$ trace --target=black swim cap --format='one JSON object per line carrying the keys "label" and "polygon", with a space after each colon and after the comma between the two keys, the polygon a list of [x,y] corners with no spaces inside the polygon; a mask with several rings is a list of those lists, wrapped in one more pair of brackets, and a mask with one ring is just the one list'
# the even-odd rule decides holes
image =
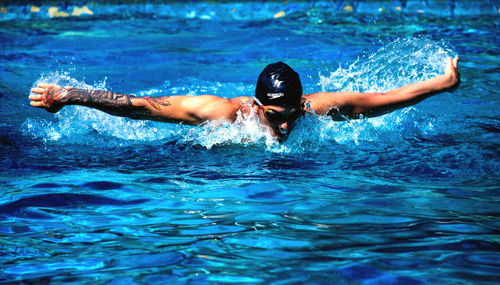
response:
{"label": "black swim cap", "polygon": [[276,62],[278,63],[273,63],[266,66],[259,76],[256,87],[255,96],[263,105],[287,106],[298,106],[301,104],[302,94],[302,87],[299,75],[288,65],[282,62]]}

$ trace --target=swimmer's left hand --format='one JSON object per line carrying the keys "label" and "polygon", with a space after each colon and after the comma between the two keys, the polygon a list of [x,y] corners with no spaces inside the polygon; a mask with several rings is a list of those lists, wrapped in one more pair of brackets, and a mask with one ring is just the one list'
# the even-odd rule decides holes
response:
{"label": "swimmer's left hand", "polygon": [[447,85],[446,87],[447,91],[453,91],[457,89],[460,83],[460,75],[458,71],[458,63],[459,57],[454,57],[456,58],[448,58],[447,61],[447,65],[445,69],[445,73],[444,75],[446,79],[448,87]]}

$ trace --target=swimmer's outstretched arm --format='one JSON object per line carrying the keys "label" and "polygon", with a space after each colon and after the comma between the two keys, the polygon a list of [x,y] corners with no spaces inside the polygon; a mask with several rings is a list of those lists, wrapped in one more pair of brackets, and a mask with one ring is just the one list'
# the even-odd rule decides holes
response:
{"label": "swimmer's outstretched arm", "polygon": [[132,95],[115,93],[107,91],[78,89],[71,87],[63,87],[53,84],[39,83],[37,88],[30,89],[33,94],[29,96],[31,106],[45,109],[50,112],[55,113],[67,105],[81,105],[97,109],[116,116],[120,116],[135,119],[142,119],[178,123],[184,123],[194,125],[200,124],[208,120],[214,120],[223,119],[234,120],[239,104],[233,99],[227,99],[215,96],[208,95],[200,96],[178,96],[156,97],[139,97]]}
{"label": "swimmer's outstretched arm", "polygon": [[341,120],[346,117],[351,118],[359,118],[361,114],[362,116],[372,117],[385,114],[401,108],[413,105],[431,96],[447,91],[451,91],[457,88],[460,82],[460,77],[458,71],[458,58],[449,58],[447,64],[445,74],[437,77],[405,86],[383,93],[336,92],[326,92],[316,93],[304,96],[309,103],[311,108],[318,114],[327,114],[332,116],[332,118]]}

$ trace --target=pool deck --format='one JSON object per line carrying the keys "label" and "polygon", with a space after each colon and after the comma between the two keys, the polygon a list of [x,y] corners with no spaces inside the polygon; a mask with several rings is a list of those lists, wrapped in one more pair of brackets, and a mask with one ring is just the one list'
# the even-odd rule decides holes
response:
{"label": "pool deck", "polygon": [[200,1],[149,0],[120,1],[116,0],[94,1],[34,1],[22,0],[13,2],[8,0],[0,0],[0,20],[14,20],[20,18],[50,18],[83,17],[114,14],[131,13],[141,13],[163,15],[164,7],[174,5],[212,8],[217,7],[218,13],[224,13],[224,7],[228,15],[246,6],[253,7],[265,6],[272,9],[267,17],[274,18],[282,18],[296,11],[313,8],[328,10],[327,12],[343,14],[355,13],[378,14],[391,13],[395,14],[399,13],[429,16],[437,16],[500,15],[500,1],[488,0],[470,2],[466,1],[435,0],[429,1],[420,0],[380,1],[375,0],[353,1],[316,1],[294,0],[249,1],[243,0],[229,1],[225,0],[221,1],[208,0]]}

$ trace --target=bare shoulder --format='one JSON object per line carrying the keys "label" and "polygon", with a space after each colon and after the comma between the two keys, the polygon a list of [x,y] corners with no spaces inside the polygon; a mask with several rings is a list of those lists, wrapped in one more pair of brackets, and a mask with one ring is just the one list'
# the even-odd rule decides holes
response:
{"label": "bare shoulder", "polygon": [[248,114],[250,111],[250,106],[252,102],[252,98],[247,96],[239,96],[241,97],[236,97],[228,100],[231,102],[231,107],[234,113],[234,119],[236,119],[237,112],[240,111],[245,114]]}
{"label": "bare shoulder", "polygon": [[243,96],[232,98],[222,98],[217,100],[215,109],[218,109],[213,113],[218,114],[218,119],[227,119],[232,121],[236,120],[238,112],[240,111],[246,114],[250,111],[249,108],[250,104],[252,101],[251,97]]}
{"label": "bare shoulder", "polygon": [[195,117],[194,122],[202,122],[208,120],[229,120],[233,121],[236,120],[238,110],[239,110],[251,99],[248,97],[238,97],[230,99],[211,95],[203,95],[199,96],[186,96],[182,103],[183,109],[187,111],[191,117]]}
{"label": "bare shoulder", "polygon": [[235,98],[227,99],[230,101],[234,108],[237,108],[238,110],[245,106],[246,106],[252,102],[252,98],[247,96],[240,96]]}

